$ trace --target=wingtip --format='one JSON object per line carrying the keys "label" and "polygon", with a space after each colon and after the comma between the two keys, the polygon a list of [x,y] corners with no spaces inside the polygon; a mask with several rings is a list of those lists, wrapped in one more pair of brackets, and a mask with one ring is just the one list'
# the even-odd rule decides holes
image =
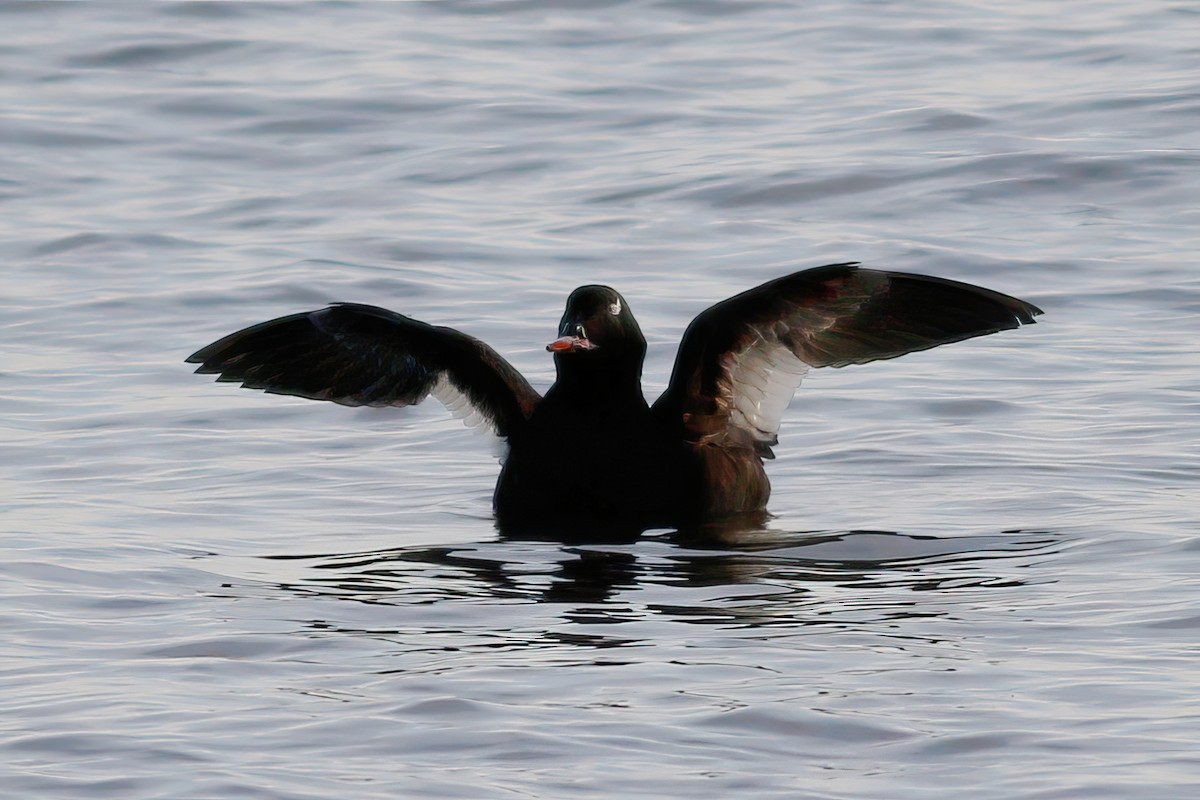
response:
{"label": "wingtip", "polygon": [[217,374],[222,372],[222,367],[211,360],[211,353],[207,352],[209,348],[205,348],[189,356],[184,361],[184,363],[198,365],[192,374]]}
{"label": "wingtip", "polygon": [[1022,301],[1022,305],[1018,310],[1017,318],[1021,325],[1029,325],[1036,324],[1036,317],[1045,313],[1042,309],[1028,302]]}
{"label": "wingtip", "polygon": [[222,350],[222,346],[238,334],[234,334],[223,338],[207,345],[194,352],[185,359],[183,363],[198,364],[205,365],[211,362],[213,358]]}

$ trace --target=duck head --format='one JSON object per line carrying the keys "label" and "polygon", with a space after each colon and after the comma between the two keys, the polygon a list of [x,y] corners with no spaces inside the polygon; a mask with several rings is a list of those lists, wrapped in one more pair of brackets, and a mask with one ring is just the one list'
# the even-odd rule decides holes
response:
{"label": "duck head", "polygon": [[566,374],[578,372],[632,372],[639,378],[647,347],[644,336],[623,297],[609,286],[590,285],[578,288],[568,297],[565,310],[558,329],[559,338],[547,345],[547,350],[553,353],[560,380]]}

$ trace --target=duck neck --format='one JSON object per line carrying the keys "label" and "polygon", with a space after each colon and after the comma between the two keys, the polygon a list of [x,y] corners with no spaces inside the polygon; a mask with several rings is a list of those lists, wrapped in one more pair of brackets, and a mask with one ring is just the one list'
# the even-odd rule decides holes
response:
{"label": "duck neck", "polygon": [[610,367],[601,367],[594,365],[583,368],[573,364],[565,364],[560,358],[556,365],[557,381],[552,390],[557,394],[574,398],[587,398],[591,403],[598,399],[608,401],[617,398],[635,397],[644,403],[641,385],[641,363],[631,367],[626,365]]}

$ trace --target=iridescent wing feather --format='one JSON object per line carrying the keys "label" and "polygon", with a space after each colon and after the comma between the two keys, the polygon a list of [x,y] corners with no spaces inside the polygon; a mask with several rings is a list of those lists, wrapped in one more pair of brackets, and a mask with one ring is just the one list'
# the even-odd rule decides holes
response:
{"label": "iridescent wing feather", "polygon": [[344,302],[316,311],[290,315],[255,325],[225,337],[192,354],[186,361],[199,364],[196,373],[218,375],[217,381],[239,382],[243,387],[354,406],[405,406],[417,404],[431,393],[470,424],[471,420],[488,425],[496,434],[506,437],[523,424],[541,398],[522,375],[487,344],[450,328],[433,326],[381,308]]}
{"label": "iridescent wing feather", "polygon": [[684,438],[691,443],[751,448],[770,458],[770,445],[775,444],[782,414],[809,368],[838,367],[890,358],[1034,322],[1041,310],[1031,304],[994,291],[946,279],[858,268],[858,264],[844,263],[810,269],[774,280],[710,307],[692,322],[683,338],[668,388],[653,407],[666,424],[681,426]]}

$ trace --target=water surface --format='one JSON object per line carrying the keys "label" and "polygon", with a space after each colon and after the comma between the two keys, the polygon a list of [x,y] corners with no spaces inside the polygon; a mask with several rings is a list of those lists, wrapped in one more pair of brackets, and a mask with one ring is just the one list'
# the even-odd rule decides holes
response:
{"label": "water surface", "polygon": [[[0,778],[13,796],[66,798],[727,797],[832,798],[1192,798],[1200,781],[1197,759],[1200,377],[1196,343],[1200,100],[1196,13],[1176,3],[967,4],[593,1],[564,3],[4,5],[0,241],[0,523],[3,527]],[[794,269],[846,260],[982,283],[1044,307],[1039,325],[865,367],[810,374],[784,420],[768,526],[719,538],[659,530],[623,546],[503,540],[489,517],[497,463],[486,445],[433,403],[401,410],[352,410],[214,385],[181,362],[198,347],[241,326],[337,300],[375,303],[485,338],[543,389],[554,377],[544,346],[574,285],[609,282],[627,296],[650,342],[647,395],[663,390],[682,329],[706,305]]]}

